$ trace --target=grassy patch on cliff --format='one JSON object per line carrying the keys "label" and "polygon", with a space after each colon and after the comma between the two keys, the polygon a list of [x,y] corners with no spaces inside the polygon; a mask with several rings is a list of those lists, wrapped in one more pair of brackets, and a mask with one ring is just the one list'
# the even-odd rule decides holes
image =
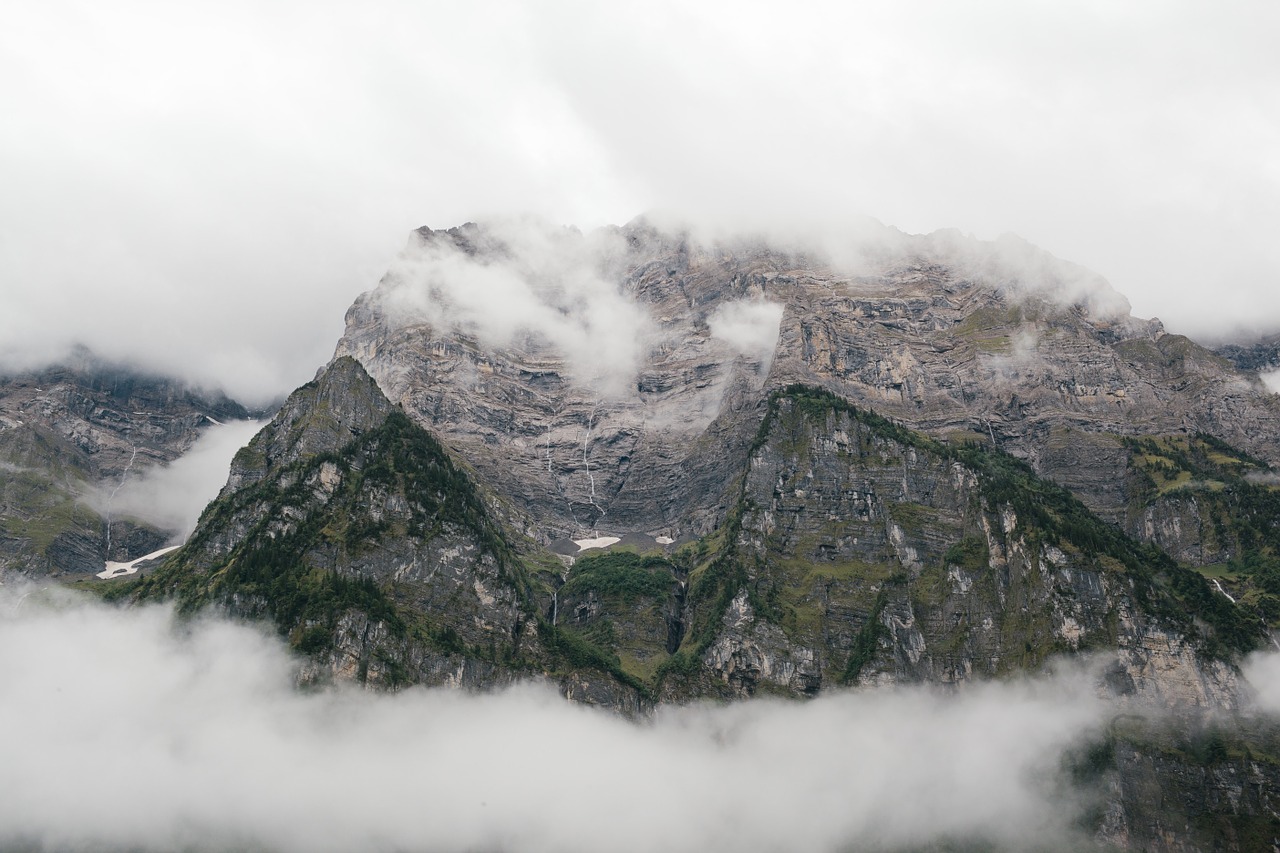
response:
{"label": "grassy patch on cliff", "polygon": [[670,561],[658,556],[644,556],[636,553],[612,551],[579,559],[574,563],[567,582],[559,589],[562,596],[581,594],[590,591],[602,596],[615,597],[627,602],[634,602],[640,599],[664,599],[669,596],[674,582]]}
{"label": "grassy patch on cliff", "polygon": [[1231,556],[1221,568],[1202,567],[1200,574],[1231,585],[1238,602],[1273,625],[1280,624],[1280,487],[1275,473],[1264,463],[1207,434],[1124,439],[1129,452],[1129,489],[1135,503],[1145,507],[1182,496],[1192,501],[1201,520],[1200,531],[1206,545]]}
{"label": "grassy patch on cliff", "polygon": [[544,620],[539,620],[537,624],[539,640],[551,656],[554,662],[571,669],[591,669],[608,674],[621,683],[633,689],[642,696],[650,696],[650,687],[636,675],[624,669],[620,657],[591,638],[580,633],[560,626],[554,626]]}
{"label": "grassy patch on cliff", "polygon": [[577,559],[567,581],[558,591],[560,631],[575,634],[607,656],[613,668],[625,673],[638,683],[652,683],[658,667],[667,656],[672,629],[668,614],[678,610],[676,566],[663,556],[612,550]]}
{"label": "grassy patch on cliff", "polygon": [[944,555],[943,562],[948,565],[955,565],[967,571],[976,573],[989,569],[990,552],[987,542],[983,539],[975,536],[968,536],[949,548]]}

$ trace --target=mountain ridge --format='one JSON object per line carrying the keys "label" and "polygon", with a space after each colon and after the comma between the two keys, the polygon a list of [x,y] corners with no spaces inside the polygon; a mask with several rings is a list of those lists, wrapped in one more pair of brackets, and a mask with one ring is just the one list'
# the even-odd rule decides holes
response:
{"label": "mountain ridge", "polygon": [[[127,601],[176,600],[185,613],[210,607],[237,618],[266,619],[303,660],[302,679],[398,690],[413,683],[485,689],[529,679],[552,682],[566,698],[642,717],[666,703],[776,696],[799,699],[837,690],[923,683],[950,688],[1042,668],[1060,656],[1101,658],[1097,690],[1139,724],[1115,724],[1091,750],[1084,781],[1105,808],[1092,825],[1097,838],[1131,849],[1194,850],[1223,827],[1240,840],[1280,827],[1267,795],[1237,796],[1221,762],[1238,758],[1263,792],[1280,781],[1276,732],[1246,722],[1251,699],[1237,664],[1280,624],[1280,481],[1274,437],[1280,398],[1212,351],[1128,314],[1128,304],[1095,276],[1017,241],[976,245],[951,232],[863,247],[850,262],[756,240],[708,243],[641,222],[588,234],[520,224],[417,231],[379,286],[355,300],[333,358],[235,458],[227,483],[183,548],[141,579],[109,581],[106,596]],[[1170,804],[1148,796],[1152,778],[1204,803]]]}
{"label": "mountain ridge", "polygon": [[[1133,498],[1122,489],[1129,463],[1123,436],[1209,433],[1275,465],[1280,453],[1270,439],[1280,421],[1280,399],[1204,347],[1127,315],[1127,304],[1096,278],[1021,245],[1010,263],[982,243],[955,250],[956,234],[906,241],[913,254],[866,251],[861,275],[838,274],[834,267],[752,242],[737,246],[700,245],[639,222],[601,237],[556,233],[530,250],[516,237],[492,258],[476,248],[502,242],[502,232],[478,237],[482,226],[416,235],[380,286],[356,300],[335,353],[360,359],[392,398],[512,496],[546,527],[541,539],[573,538],[626,519],[615,531],[701,536],[725,509],[716,502],[726,485],[717,466],[706,466],[699,440],[740,458],[767,392],[797,382],[821,387],[929,433],[985,436],[1076,492],[1092,509],[1141,537],[1140,524],[1125,519]],[[527,319],[533,334],[486,326],[441,280],[506,269],[533,284],[511,290],[532,313],[540,307],[573,314],[578,293],[538,282],[565,271],[541,258],[568,242],[571,274],[596,280],[627,298],[611,319],[618,333],[646,352],[623,365],[634,370],[633,390],[612,394],[593,388],[572,352],[560,351],[540,336],[537,317]],[[763,305],[781,306],[777,325],[744,323],[748,346],[715,324],[730,309],[754,310]],[[435,313],[405,309],[415,299],[441,303]],[[592,332],[586,317],[567,331]],[[1047,281],[1023,281],[1044,270]]]}
{"label": "mountain ridge", "polygon": [[127,561],[157,549],[174,533],[155,523],[112,510],[111,498],[125,482],[150,467],[172,462],[189,450],[204,427],[223,421],[245,420],[254,414],[224,395],[192,388],[182,381],[99,359],[82,347],[58,365],[0,374],[0,533],[0,573],[76,576],[102,571],[105,560]]}

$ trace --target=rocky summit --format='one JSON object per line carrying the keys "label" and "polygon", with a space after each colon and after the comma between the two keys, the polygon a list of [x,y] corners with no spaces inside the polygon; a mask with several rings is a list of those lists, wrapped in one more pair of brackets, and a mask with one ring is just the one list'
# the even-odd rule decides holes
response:
{"label": "rocky summit", "polygon": [[[1035,669],[1063,655],[1101,659],[1100,688],[1127,712],[1080,765],[1102,804],[1089,819],[1097,838],[1129,849],[1244,849],[1279,832],[1277,734],[1266,726],[1214,728],[1250,705],[1237,665],[1280,624],[1280,402],[1256,373],[1130,312],[1126,301],[1098,277],[1011,237],[987,244],[947,232],[918,237],[876,228],[843,246],[709,238],[640,221],[587,234],[522,221],[415,233],[382,282],[352,305],[334,358],[235,459],[230,479],[186,546],[146,579],[112,583],[112,597],[174,597],[188,610],[209,606],[271,620],[308,662],[303,677],[393,688],[413,683],[489,686],[526,678],[553,680],[567,697],[641,715],[661,702],[774,695],[801,698],[844,687],[915,683],[953,685]],[[1153,778],[1181,793],[1178,803],[1151,796]],[[1181,723],[1136,723],[1152,707]]]}
{"label": "rocky summit", "polygon": [[[1127,302],[1101,279],[1014,239],[987,245],[945,233],[916,238],[886,230],[839,265],[815,250],[780,251],[761,242],[705,243],[638,224],[589,236],[467,226],[447,232],[418,231],[382,283],[352,306],[337,353],[359,359],[391,398],[476,468],[482,479],[530,517],[529,534],[545,542],[603,531],[692,539],[713,529],[724,517],[726,490],[743,462],[769,393],[795,383],[812,385],[945,440],[984,442],[1028,461],[1037,472],[1066,486],[1098,514],[1142,539],[1167,534],[1169,514],[1187,518],[1181,502],[1148,501],[1127,482],[1134,455],[1125,438],[1210,435],[1268,464],[1279,464],[1280,399],[1251,374],[1186,338],[1129,315]],[[1202,545],[1194,518],[1177,531],[1183,553]],[[482,286],[499,294],[492,306],[476,300]]]}

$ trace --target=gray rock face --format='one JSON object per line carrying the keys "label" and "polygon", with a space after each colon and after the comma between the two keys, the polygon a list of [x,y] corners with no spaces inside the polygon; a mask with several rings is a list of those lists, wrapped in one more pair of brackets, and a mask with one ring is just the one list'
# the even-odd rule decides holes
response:
{"label": "gray rock face", "polygon": [[1215,352],[1232,362],[1243,371],[1271,371],[1280,369],[1280,335],[1269,335],[1254,343],[1246,345],[1236,344],[1225,344],[1215,348]]}
{"label": "gray rock face", "polygon": [[381,425],[395,408],[371,381],[362,367],[349,359],[336,359],[314,382],[291,395],[266,428],[235,456],[229,480],[221,493],[226,494],[253,485],[273,471],[293,464],[306,457],[335,453],[359,436]]}
{"label": "gray rock face", "polygon": [[[856,265],[833,263],[817,253],[785,251],[757,243],[709,244],[635,224],[597,235],[556,234],[534,251],[525,232],[469,226],[447,232],[419,231],[381,285],[353,305],[337,353],[359,359],[387,392],[534,520],[534,534],[544,542],[599,531],[697,536],[713,528],[769,391],[797,381],[825,387],[845,398],[933,434],[987,438],[1071,489],[1103,516],[1123,525],[1129,498],[1124,489],[1128,456],[1116,436],[1206,432],[1272,463],[1279,462],[1280,398],[1215,354],[1151,321],[1136,320],[1104,281],[1016,241],[982,245],[944,232],[919,239],[896,235],[864,250]],[[517,312],[499,321],[466,301],[477,276],[508,283]],[[607,339],[579,304],[603,293],[613,300],[608,329],[626,344],[592,361],[591,347]],[[565,344],[571,331],[592,346]],[[575,289],[563,282],[586,278],[593,284]]]}
{"label": "gray rock face", "polygon": [[1086,544],[1095,535],[1080,527],[1055,532],[1057,513],[1071,512],[1068,499],[1042,519],[1030,520],[994,496],[1011,493],[1007,475],[981,471],[945,452],[901,443],[836,408],[823,410],[806,398],[782,397],[751,460],[743,488],[736,560],[743,573],[729,584],[734,598],[716,620],[711,640],[700,654],[706,674],[745,696],[764,690],[804,695],[845,683],[958,682],[1034,668],[1051,655],[1091,649],[1115,651],[1111,681],[1126,696],[1162,707],[1235,707],[1236,679],[1230,667],[1204,659],[1188,636],[1190,623],[1156,619],[1158,592],[1119,541],[1100,553]]}
{"label": "gray rock face", "polygon": [[1122,849],[1160,851],[1164,853],[1197,853],[1204,850],[1245,851],[1273,849],[1280,825],[1280,803],[1275,795],[1280,788],[1280,767],[1239,752],[1236,743],[1228,750],[1234,734],[1209,726],[1198,730],[1165,733],[1155,738],[1161,748],[1140,749],[1122,741],[1115,747],[1115,771],[1107,777],[1108,792],[1098,838]]}
{"label": "gray rock face", "polygon": [[160,547],[170,534],[130,518],[112,517],[108,508],[90,506],[87,497],[96,491],[109,490],[152,465],[171,462],[188,450],[210,419],[228,421],[249,417],[242,406],[220,395],[197,392],[172,379],[146,375],[101,363],[83,351],[67,365],[0,378],[0,570],[33,574],[101,572],[105,559],[122,560],[138,557]]}
{"label": "gray rock face", "polygon": [[521,570],[467,478],[456,469],[441,449],[386,399],[358,363],[342,357],[290,397],[274,420],[236,455],[228,483],[178,557],[150,578],[144,594],[174,594],[187,609],[213,604],[239,616],[270,618],[308,658],[311,678],[343,678],[390,687],[406,683],[493,685],[514,678],[510,661],[523,653],[536,654],[539,639],[526,607]]}
{"label": "gray rock face", "polygon": [[[460,277],[491,270],[488,257],[471,254],[481,229],[470,227],[440,234],[420,231],[381,288],[360,298],[347,315],[348,328],[336,352],[358,358],[393,399],[477,468],[483,479],[535,519],[541,541],[587,536],[594,530],[686,535],[708,531],[724,509],[718,503],[727,462],[740,457],[763,394],[777,321],[777,309],[764,308],[763,346],[714,329],[717,307],[753,296],[748,288],[723,280],[693,281],[683,269],[689,263],[678,248],[651,259],[652,247],[636,238],[614,244],[578,261],[587,269],[573,273],[598,278],[582,299],[599,299],[607,289],[616,309],[605,318],[571,316],[566,334],[578,333],[606,350],[598,364],[590,347],[573,350],[552,342],[537,327],[554,325],[555,318],[511,318],[512,333],[500,341],[455,305],[458,296],[433,287],[436,263]],[[561,291],[555,281],[543,287],[535,282],[523,300],[553,314],[571,312],[574,296]],[[619,264],[625,277],[620,290],[602,278]],[[610,351],[611,323],[626,342]],[[427,299],[427,310],[415,313],[404,306]],[[489,247],[498,259],[507,257],[508,249]]]}

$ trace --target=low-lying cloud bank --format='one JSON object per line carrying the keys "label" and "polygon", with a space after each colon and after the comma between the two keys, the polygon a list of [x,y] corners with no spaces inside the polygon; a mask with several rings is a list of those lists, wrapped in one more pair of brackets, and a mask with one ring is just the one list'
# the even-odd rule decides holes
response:
{"label": "low-lying cloud bank", "polygon": [[653,721],[635,723],[566,702],[547,686],[525,685],[485,696],[419,688],[388,696],[341,690],[305,693],[295,690],[293,663],[279,642],[250,628],[214,620],[180,624],[163,608],[120,610],[74,601],[41,602],[45,592],[22,596],[0,594],[0,712],[7,746],[0,767],[0,846],[31,844],[40,849],[263,849],[286,851],[428,850],[581,851],[825,850],[911,846],[943,838],[980,838],[1026,850],[1030,838],[1049,846],[1066,841],[1079,808],[1059,779],[1062,751],[1100,731],[1106,712],[1082,669],[1008,683],[975,685],[952,695],[916,688],[835,695],[805,703],[759,702],[663,710]]}

